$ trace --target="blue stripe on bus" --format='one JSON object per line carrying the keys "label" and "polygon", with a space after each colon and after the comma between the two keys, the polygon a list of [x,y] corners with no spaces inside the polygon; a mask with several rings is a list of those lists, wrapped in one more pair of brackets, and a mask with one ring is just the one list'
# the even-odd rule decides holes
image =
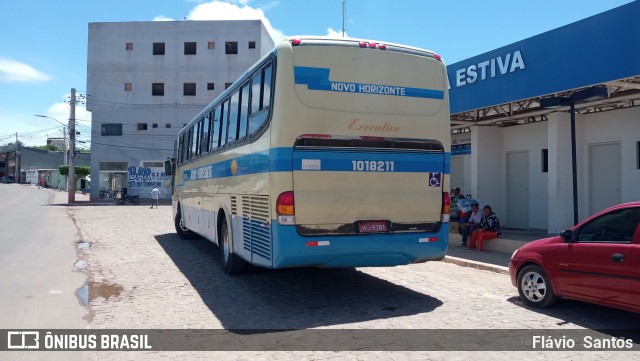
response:
{"label": "blue stripe on bus", "polygon": [[[441,153],[383,152],[370,151],[358,153],[354,152],[339,152],[307,150],[294,152],[292,148],[278,147],[230,159],[196,168],[183,171],[183,182],[205,179],[223,178],[228,177],[273,172],[281,172],[302,171],[302,159],[320,160],[321,166],[321,171],[354,171],[352,161],[394,161],[394,172],[442,172],[446,174],[450,174],[450,153],[444,153],[444,165]],[[235,174],[233,171],[235,161]],[[421,157],[417,161],[416,157]]]}
{"label": "blue stripe on bus", "polygon": [[294,70],[295,84],[302,85],[307,85],[307,89],[312,90],[339,92],[344,92],[390,96],[410,97],[436,99],[444,99],[444,91],[440,90],[389,85],[330,81],[330,69],[326,68],[295,66]]}
{"label": "blue stripe on bus", "polygon": [[[439,231],[432,233],[363,234],[359,235],[313,236],[302,236],[297,233],[295,226],[284,226],[273,220],[271,225],[272,235],[273,268],[308,266],[335,267],[393,266],[412,263],[417,261],[441,259],[447,251],[449,235],[449,223],[443,223]],[[308,246],[306,242],[329,241],[327,246]],[[436,237],[436,241],[421,243],[421,239]]]}
{"label": "blue stripe on bus", "polygon": [[[374,171],[399,173],[408,172],[444,172],[443,161],[443,153],[437,153],[383,152],[368,151],[366,152],[346,152],[303,150],[303,151],[293,151],[293,171],[348,171]],[[310,165],[318,167],[315,169],[310,169]],[[371,165],[375,169],[370,169]],[[307,164],[306,168],[303,163]]]}

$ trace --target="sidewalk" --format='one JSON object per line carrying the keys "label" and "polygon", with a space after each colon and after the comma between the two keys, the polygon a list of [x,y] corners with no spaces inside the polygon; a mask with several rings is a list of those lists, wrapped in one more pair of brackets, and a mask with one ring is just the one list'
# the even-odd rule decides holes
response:
{"label": "sidewalk", "polygon": [[461,244],[461,235],[456,233],[450,233],[447,255],[444,261],[464,266],[489,270],[501,273],[508,273],[508,263],[513,252],[525,244],[531,241],[549,236],[545,230],[503,230],[501,238],[490,240],[486,242],[482,253],[469,250],[457,246]]}

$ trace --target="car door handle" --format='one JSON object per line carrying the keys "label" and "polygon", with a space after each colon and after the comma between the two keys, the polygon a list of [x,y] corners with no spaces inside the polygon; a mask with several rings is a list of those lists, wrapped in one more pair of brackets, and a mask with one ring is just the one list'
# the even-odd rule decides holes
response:
{"label": "car door handle", "polygon": [[624,255],[619,253],[616,253],[612,255],[611,258],[613,262],[623,262],[624,260]]}

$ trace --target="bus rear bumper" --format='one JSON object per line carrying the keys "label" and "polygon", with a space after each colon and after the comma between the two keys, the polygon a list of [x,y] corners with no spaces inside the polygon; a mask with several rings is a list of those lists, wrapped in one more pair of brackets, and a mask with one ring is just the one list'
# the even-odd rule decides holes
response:
{"label": "bus rear bumper", "polygon": [[349,236],[299,236],[294,226],[283,226],[273,221],[272,226],[273,254],[273,268],[300,267],[325,267],[329,268],[348,267],[365,267],[394,266],[442,259],[447,251],[449,233],[448,224],[443,223],[441,229],[435,233],[408,233],[353,235]]}

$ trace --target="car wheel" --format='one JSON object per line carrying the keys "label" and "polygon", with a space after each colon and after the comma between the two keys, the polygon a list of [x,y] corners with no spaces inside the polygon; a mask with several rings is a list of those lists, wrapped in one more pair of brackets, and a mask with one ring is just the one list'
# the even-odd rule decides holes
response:
{"label": "car wheel", "polygon": [[528,265],[518,272],[518,289],[520,297],[524,303],[528,306],[539,308],[544,308],[551,305],[557,301],[557,296],[554,294],[552,286],[548,277],[542,268],[536,265]]}
{"label": "car wheel", "polygon": [[223,265],[224,271],[228,274],[235,274],[243,272],[245,268],[245,261],[231,252],[231,236],[225,219],[222,224],[221,229],[220,249]]}
{"label": "car wheel", "polygon": [[184,223],[180,211],[178,211],[175,220],[175,227],[176,231],[180,238],[185,239],[194,239],[198,238],[197,234],[187,228]]}

